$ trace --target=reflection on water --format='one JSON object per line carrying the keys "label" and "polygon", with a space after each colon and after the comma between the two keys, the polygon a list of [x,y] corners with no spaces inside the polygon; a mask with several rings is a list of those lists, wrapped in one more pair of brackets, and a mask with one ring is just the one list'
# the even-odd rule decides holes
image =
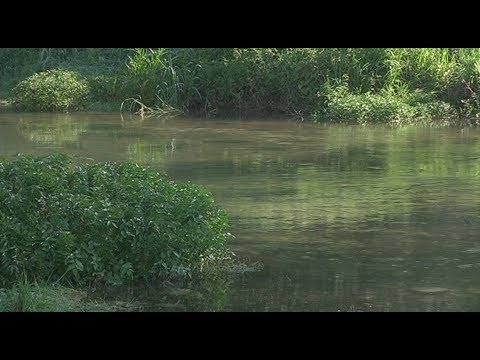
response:
{"label": "reflection on water", "polygon": [[[43,154],[58,150],[104,161],[132,159],[166,172],[174,179],[189,180],[206,186],[231,215],[232,231],[236,237],[229,245],[236,253],[253,261],[262,261],[265,266],[262,272],[233,280],[202,296],[213,303],[181,301],[179,309],[217,311],[445,311],[480,311],[480,305],[480,133],[479,129],[390,129],[382,127],[328,126],[281,121],[240,121],[168,119],[121,120],[118,114],[75,114],[67,115],[0,114],[0,156],[11,157],[20,152]],[[157,292],[143,289],[147,309],[160,309],[163,299]]]}
{"label": "reflection on water", "polygon": [[79,135],[86,132],[86,125],[82,122],[73,122],[69,114],[52,114],[47,120],[39,121],[33,116],[20,116],[17,126],[19,133],[29,140],[35,143],[39,143],[55,145],[63,145],[69,143],[78,143]]}
{"label": "reflection on water", "polygon": [[188,278],[173,280],[173,283],[168,280],[162,282],[137,284],[120,287],[109,287],[102,289],[98,289],[96,296],[109,301],[120,301],[129,305],[125,310],[140,312],[144,311],[155,312],[161,311],[176,312],[194,311],[201,312],[214,312],[225,311],[232,288],[232,278],[226,277],[218,274],[209,274],[208,278],[206,277],[192,279]]}

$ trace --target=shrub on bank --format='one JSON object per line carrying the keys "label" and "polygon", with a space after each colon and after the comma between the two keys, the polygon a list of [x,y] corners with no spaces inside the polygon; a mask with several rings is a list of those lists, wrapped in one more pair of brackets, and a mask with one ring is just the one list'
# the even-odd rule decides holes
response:
{"label": "shrub on bank", "polygon": [[0,162],[0,275],[4,283],[9,283],[22,274],[37,280],[53,281],[61,279],[76,283],[83,283],[98,280],[116,284],[132,279],[152,278],[179,268],[194,269],[202,264],[205,259],[222,251],[228,235],[226,214],[214,201],[212,197],[205,189],[190,183],[179,183],[170,180],[151,169],[143,168],[132,162],[116,163],[81,164],[72,168],[72,159],[65,155],[54,155],[43,157],[20,155],[15,160]]}
{"label": "shrub on bank", "polygon": [[58,69],[36,73],[22,81],[14,88],[14,100],[17,106],[24,110],[31,111],[62,111],[81,110],[86,104],[89,93],[89,88],[88,83],[75,72]]}
{"label": "shrub on bank", "polygon": [[457,116],[457,114],[453,107],[442,101],[434,99],[431,94],[426,94],[419,92],[395,93],[384,91],[377,93],[368,92],[360,94],[351,93],[345,86],[339,86],[333,90],[327,90],[327,99],[324,107],[313,114],[314,121],[327,121],[343,123],[410,123],[416,121],[426,121],[428,122],[440,119],[448,119]]}

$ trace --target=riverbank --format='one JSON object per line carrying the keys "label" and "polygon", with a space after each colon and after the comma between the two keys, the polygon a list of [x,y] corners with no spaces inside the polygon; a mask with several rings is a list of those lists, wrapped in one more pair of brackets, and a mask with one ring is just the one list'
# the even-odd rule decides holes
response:
{"label": "riverbank", "polygon": [[102,300],[94,299],[90,290],[80,289],[74,289],[57,285],[42,285],[26,283],[20,283],[10,289],[0,289],[0,312],[102,312],[123,311],[127,310],[129,304],[122,302],[113,302],[109,303]]}
{"label": "riverbank", "polygon": [[[55,49],[40,48],[36,49],[0,49],[0,61],[4,65],[1,72],[0,109],[7,111],[18,109],[39,111],[119,111],[138,112],[142,115],[175,115],[213,117],[286,116],[303,121],[352,123],[431,124],[450,124],[462,119],[464,124],[477,124],[480,111],[479,92],[480,68],[480,49],[438,48],[393,49],[389,48],[319,48],[315,49],[297,48],[234,49],[228,48],[201,49],[195,48],[163,49]],[[65,85],[68,90],[56,91],[57,84]],[[48,72],[45,76],[34,76],[40,72]]]}
{"label": "riverbank", "polygon": [[75,287],[49,282],[38,283],[25,278],[17,280],[10,288],[0,288],[0,312],[134,312],[153,311],[157,312],[214,311],[223,311],[226,305],[228,294],[234,281],[245,279],[250,275],[263,269],[263,264],[258,262],[243,262],[230,257],[224,259],[221,265],[190,276],[182,274],[152,281],[140,281],[114,286],[103,283],[93,283],[89,286]]}

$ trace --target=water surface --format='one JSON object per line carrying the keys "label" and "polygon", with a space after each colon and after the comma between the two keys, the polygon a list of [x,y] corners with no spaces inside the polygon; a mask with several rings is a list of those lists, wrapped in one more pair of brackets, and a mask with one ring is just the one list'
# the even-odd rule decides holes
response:
{"label": "water surface", "polygon": [[[44,154],[61,151],[100,161],[118,161],[129,159],[163,170],[176,180],[188,180],[206,186],[230,215],[234,236],[229,245],[240,257],[264,263],[264,270],[226,284],[220,284],[203,311],[480,311],[480,131],[476,129],[428,129],[317,125],[282,120],[260,121],[185,119],[123,119],[117,114],[0,114],[0,156],[10,158],[19,153]],[[157,300],[153,292],[148,297],[153,309]],[[184,305],[181,310],[196,310],[195,306]]]}

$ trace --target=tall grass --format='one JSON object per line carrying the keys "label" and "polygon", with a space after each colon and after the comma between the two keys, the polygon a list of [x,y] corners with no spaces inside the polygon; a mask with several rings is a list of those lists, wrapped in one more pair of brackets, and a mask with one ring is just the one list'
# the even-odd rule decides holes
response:
{"label": "tall grass", "polygon": [[32,298],[30,284],[27,279],[26,273],[23,274],[13,287],[13,291],[15,295],[12,302],[12,307],[13,311],[18,312],[22,312],[27,310],[31,306]]}
{"label": "tall grass", "polygon": [[388,64],[387,83],[394,85],[401,84],[407,84],[412,90],[417,89],[423,89],[427,91],[440,91],[447,88],[455,82],[458,76],[458,67],[453,55],[447,48],[417,48],[407,49],[387,49],[385,60]]}
{"label": "tall grass", "polygon": [[184,90],[184,85],[173,64],[174,60],[173,55],[164,48],[158,49],[134,49],[127,65],[128,71],[125,85],[129,90],[132,100],[131,105],[136,105],[140,106],[140,110],[143,114],[145,108],[150,112],[156,114],[164,114],[182,111],[183,104],[182,97]]}

